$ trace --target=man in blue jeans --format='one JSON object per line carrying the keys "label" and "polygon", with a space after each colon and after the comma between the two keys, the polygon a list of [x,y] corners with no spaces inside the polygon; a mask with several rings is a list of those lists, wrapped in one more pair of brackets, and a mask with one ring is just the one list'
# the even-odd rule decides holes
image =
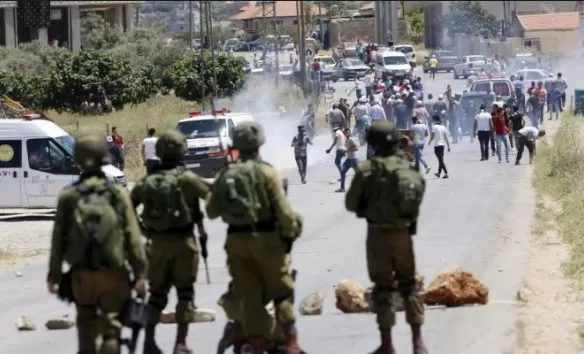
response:
{"label": "man in blue jeans", "polygon": [[356,171],[357,170],[358,162],[356,155],[358,148],[357,144],[351,139],[351,133],[350,129],[344,129],[343,131],[346,141],[345,146],[346,150],[346,158],[341,168],[341,172],[340,188],[335,192],[345,192],[345,187],[346,175],[348,171],[352,168]]}
{"label": "man in blue jeans", "polygon": [[425,140],[428,135],[428,126],[424,123],[419,120],[416,116],[412,116],[412,129],[414,137],[415,157],[415,167],[419,172],[420,162],[423,166],[427,175],[430,171],[430,168],[423,157],[423,151],[425,144]]}
{"label": "man in blue jeans", "polygon": [[333,141],[329,149],[325,150],[327,154],[331,152],[332,148],[336,146],[336,153],[334,162],[340,174],[342,170],[342,160],[346,153],[345,142],[346,144],[346,137],[342,129],[338,125],[334,125],[333,130],[334,136]]}

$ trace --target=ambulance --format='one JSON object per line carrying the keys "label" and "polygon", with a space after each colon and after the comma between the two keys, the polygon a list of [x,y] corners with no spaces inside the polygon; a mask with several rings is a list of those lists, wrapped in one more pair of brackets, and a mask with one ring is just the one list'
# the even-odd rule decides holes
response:
{"label": "ambulance", "polygon": [[188,117],[179,121],[176,129],[182,133],[186,138],[188,150],[184,157],[184,162],[187,168],[203,178],[214,178],[217,173],[223,167],[230,162],[236,160],[238,156],[238,151],[230,148],[232,133],[235,126],[242,122],[250,121],[254,121],[253,115],[246,113],[233,113],[224,108],[223,109],[212,111],[209,115],[199,111],[190,113]]}
{"label": "ambulance", "polygon": [[[55,209],[57,205],[59,192],[65,187],[77,181],[81,172],[80,167],[73,161],[73,149],[75,142],[74,138],[50,120],[39,119],[38,115],[27,115],[22,119],[0,119],[0,209],[21,208]],[[103,171],[112,182],[121,184],[125,186],[127,182],[123,172],[111,165],[101,167]]]}

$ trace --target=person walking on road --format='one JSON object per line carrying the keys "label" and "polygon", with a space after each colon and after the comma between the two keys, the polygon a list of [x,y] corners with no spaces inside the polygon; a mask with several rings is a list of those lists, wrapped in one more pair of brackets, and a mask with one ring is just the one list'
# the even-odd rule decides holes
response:
{"label": "person walking on road", "polygon": [[435,80],[435,77],[438,65],[438,60],[435,55],[431,55],[433,56],[429,59],[430,77],[433,80]]}
{"label": "person walking on road", "polygon": [[438,161],[438,171],[434,175],[440,179],[442,172],[444,172],[443,179],[449,178],[448,172],[444,161],[445,145],[449,153],[451,150],[446,127],[443,126],[441,120],[439,116],[433,116],[433,130],[428,145],[429,147],[433,141],[435,143],[434,147],[434,151]]}
{"label": "person walking on road", "polygon": [[[340,174],[342,173],[342,160],[346,153],[346,138],[340,126],[336,126],[333,128],[334,134],[334,138],[330,148],[325,151],[328,155],[335,146],[336,148],[336,153],[334,162]],[[340,177],[339,180],[340,182]]]}
{"label": "person walking on road", "polygon": [[420,164],[422,164],[425,170],[425,174],[429,173],[431,169],[426,162],[423,156],[423,150],[425,146],[426,137],[428,136],[428,129],[426,124],[422,122],[419,118],[414,116],[412,119],[412,129],[414,137],[415,159],[415,168],[419,171]]}
{"label": "person walking on road", "polygon": [[306,136],[304,127],[305,126],[301,125],[297,128],[299,133],[292,139],[291,145],[294,149],[294,153],[295,159],[297,166],[301,179],[301,183],[306,184],[307,163],[307,148],[308,144],[312,145],[312,143],[308,136]]}
{"label": "person walking on road", "polygon": [[141,153],[144,164],[146,168],[147,174],[151,174],[154,171],[155,167],[159,165],[160,161],[156,154],[156,150],[155,146],[158,139],[156,136],[156,131],[153,127],[148,130],[148,136],[143,140]]}
{"label": "person walking on road", "polygon": [[473,137],[477,136],[480,145],[481,157],[480,161],[485,161],[489,159],[489,142],[491,138],[491,135],[494,130],[493,123],[491,119],[491,114],[487,113],[485,105],[481,105],[479,113],[475,116],[474,120]]}
{"label": "person walking on road", "polygon": [[345,192],[345,188],[346,174],[351,168],[357,171],[358,164],[358,160],[356,154],[358,150],[358,146],[351,138],[351,133],[350,129],[344,128],[343,133],[346,139],[345,148],[346,146],[346,156],[345,160],[342,165],[341,174],[340,188],[335,192],[343,193]]}
{"label": "person walking on road", "polygon": [[522,157],[523,152],[525,147],[527,147],[529,154],[529,164],[532,164],[533,158],[535,151],[535,141],[539,138],[543,137],[546,133],[544,129],[539,129],[535,127],[525,127],[518,131],[517,136],[517,153],[515,165],[519,165]]}
{"label": "person walking on road", "polygon": [[423,338],[421,329],[424,322],[424,307],[422,298],[415,285],[416,266],[412,236],[417,233],[417,221],[425,190],[425,181],[419,173],[411,169],[410,163],[403,152],[398,146],[400,135],[394,124],[388,121],[377,121],[372,124],[367,136],[368,143],[374,146],[375,154],[371,159],[360,164],[345,198],[346,210],[368,221],[366,247],[367,263],[369,278],[373,282],[372,301],[375,307],[376,319],[381,341],[380,346],[371,354],[395,354],[395,349],[393,344],[392,329],[397,321],[393,304],[394,294],[396,289],[402,297],[407,321],[411,328],[413,349],[414,354],[428,354]]}
{"label": "person walking on road", "polygon": [[496,150],[498,159],[498,163],[502,163],[502,158],[501,145],[504,145],[505,151],[505,158],[507,163],[509,163],[509,129],[508,129],[503,110],[500,106],[496,112],[493,118],[493,123],[495,131],[496,145]]}

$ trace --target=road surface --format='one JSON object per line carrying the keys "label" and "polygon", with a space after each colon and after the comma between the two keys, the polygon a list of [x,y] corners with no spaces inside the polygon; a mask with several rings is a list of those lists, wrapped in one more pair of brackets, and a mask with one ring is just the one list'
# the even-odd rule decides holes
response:
{"label": "road surface", "polygon": [[[530,195],[525,196],[524,189],[529,183],[528,166],[498,165],[495,160],[480,163],[477,142],[471,144],[466,137],[445,156],[450,175],[448,180],[436,179],[431,173],[428,178],[427,190],[415,243],[419,272],[426,276],[428,284],[446,265],[457,264],[474,272],[490,286],[492,303],[486,306],[452,309],[428,309],[424,331],[430,352],[438,354],[467,353],[507,353],[514,343],[515,295],[521,279],[531,215]],[[365,256],[365,223],[344,210],[344,194],[334,193],[338,186],[328,183],[339,176],[332,162],[333,155],[323,159],[310,157],[314,161],[322,161],[309,166],[306,185],[300,185],[297,173],[292,169],[283,170],[282,175],[290,178],[289,200],[305,219],[304,236],[295,244],[293,265],[298,271],[297,300],[315,291],[324,291],[326,295],[324,313],[320,316],[299,318],[300,343],[307,352],[320,354],[363,353],[371,351],[379,344],[374,315],[368,314],[349,315],[340,313],[334,306],[334,285],[343,279],[353,279],[368,287]],[[74,353],[76,349],[75,330],[50,332],[42,326],[48,318],[74,314],[74,308],[65,306],[47,294],[45,287],[46,262],[44,258],[26,267],[6,269],[0,272],[2,315],[0,323],[0,346],[5,354],[41,353],[48,354]],[[193,324],[188,342],[196,353],[213,353],[226,318],[215,302],[225,290],[229,279],[226,269],[223,248],[225,226],[218,222],[208,222],[211,285],[206,285],[202,265],[196,289],[196,302],[199,307],[217,309],[217,320],[213,323]],[[400,313],[394,333],[397,353],[412,352],[409,329],[404,322],[404,316]],[[447,84],[452,84],[453,90],[462,89],[464,81],[453,82],[449,74],[440,74],[435,82],[426,83],[426,92],[443,92]],[[159,343],[166,352],[171,352],[175,333],[175,326],[162,324],[157,332]],[[34,332],[17,332],[12,322],[21,315],[30,316],[40,329]],[[40,238],[47,248],[50,222],[37,223],[36,229],[29,233],[31,237]],[[324,154],[320,148],[330,139],[325,135],[309,153],[313,156]],[[26,223],[3,224],[0,229],[26,228]],[[434,172],[437,162],[429,150],[426,156]],[[352,83],[336,83],[337,92],[350,88]],[[173,292],[168,309],[176,305]],[[17,270],[23,272],[23,277],[14,277]]]}

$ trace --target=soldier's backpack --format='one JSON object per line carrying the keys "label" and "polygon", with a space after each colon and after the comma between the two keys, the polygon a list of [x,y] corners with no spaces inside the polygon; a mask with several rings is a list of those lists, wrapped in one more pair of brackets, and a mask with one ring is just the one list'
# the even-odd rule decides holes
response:
{"label": "soldier's backpack", "polygon": [[374,156],[370,160],[373,165],[371,180],[371,193],[365,209],[364,215],[369,222],[380,224],[386,224],[398,226],[409,226],[409,224],[417,220],[419,213],[425,190],[425,181],[419,172],[412,168],[408,160],[401,156],[379,157]]}
{"label": "soldier's backpack", "polygon": [[81,182],[75,188],[80,195],[73,209],[72,220],[66,241],[67,247],[66,261],[74,268],[94,269],[109,268],[120,268],[124,265],[125,255],[123,225],[124,205],[119,196],[119,192],[111,182],[98,185],[91,185]]}
{"label": "soldier's backpack", "polygon": [[160,170],[147,176],[143,181],[143,211],[141,216],[142,222],[147,229],[157,231],[165,231],[173,229],[179,229],[193,223],[193,217],[182,190],[181,185],[181,178],[185,170],[181,169],[174,169],[172,170]]}
{"label": "soldier's backpack", "polygon": [[239,160],[228,165],[219,175],[213,186],[213,192],[219,202],[219,208],[222,219],[226,224],[243,226],[248,225],[252,225],[260,221],[268,220],[273,217],[271,205],[266,191],[264,178],[260,166],[261,162],[249,160]]}

